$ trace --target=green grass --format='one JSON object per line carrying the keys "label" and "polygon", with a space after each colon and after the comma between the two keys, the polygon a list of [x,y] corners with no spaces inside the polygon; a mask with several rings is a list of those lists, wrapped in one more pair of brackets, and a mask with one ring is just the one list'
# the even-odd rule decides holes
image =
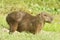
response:
{"label": "green grass", "polygon": [[33,12],[34,15],[35,13],[35,15],[40,12],[45,11],[50,12],[52,14],[59,14],[60,12],[60,1],[58,0],[17,0],[19,1],[15,0],[8,0],[10,1],[6,0],[3,0],[3,4],[1,2],[0,4],[2,4],[2,5],[0,5],[1,6],[3,7],[1,7],[2,9],[0,10],[4,10],[1,12],[4,14],[6,14],[12,11],[17,10],[23,10],[30,13]]}
{"label": "green grass", "polygon": [[21,33],[17,32],[9,35],[8,32],[6,32],[2,30],[4,28],[1,28],[0,31],[0,40],[60,40],[60,33],[53,32],[43,31],[43,30],[38,34],[34,35],[30,33],[23,32]]}
{"label": "green grass", "polygon": [[5,16],[1,14],[0,17],[0,27],[3,27],[8,28],[8,25],[6,21],[6,14]]}
{"label": "green grass", "polygon": [[47,24],[47,22],[44,28],[46,30],[54,31],[59,32],[60,32],[60,18],[59,20],[60,15],[54,15],[54,19],[52,23],[51,24]]}
{"label": "green grass", "polygon": [[[0,0],[0,40],[60,40],[60,0]],[[50,24],[46,23],[42,30],[44,30],[42,32],[36,35],[35,35],[28,33],[25,32],[13,34],[11,35],[8,34],[8,32],[6,32],[3,30],[1,29],[7,28],[5,29],[9,29],[9,26],[6,21],[6,15],[12,11],[19,11],[20,10],[25,11],[29,13],[34,13],[31,15],[35,15],[39,13],[40,12],[45,11],[53,15],[54,17],[54,19],[52,23]]]}

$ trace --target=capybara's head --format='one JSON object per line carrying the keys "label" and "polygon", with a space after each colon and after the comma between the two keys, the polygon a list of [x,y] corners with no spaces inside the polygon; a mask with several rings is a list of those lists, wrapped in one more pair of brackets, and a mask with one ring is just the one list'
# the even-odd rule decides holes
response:
{"label": "capybara's head", "polygon": [[40,17],[41,18],[46,22],[49,23],[51,23],[53,19],[52,15],[49,14],[45,12],[41,12]]}

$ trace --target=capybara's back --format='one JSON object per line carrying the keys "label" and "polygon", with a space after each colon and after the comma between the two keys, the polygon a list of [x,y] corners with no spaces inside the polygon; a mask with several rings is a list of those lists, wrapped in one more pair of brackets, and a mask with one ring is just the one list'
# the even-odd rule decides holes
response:
{"label": "capybara's back", "polygon": [[[24,24],[24,25],[27,25],[28,23],[27,21],[30,21],[31,18],[31,15],[25,12],[21,11],[18,12],[18,11],[11,12],[10,14],[7,15],[6,20],[10,27],[10,31],[9,32],[13,32],[16,31],[18,29],[18,25],[20,23],[22,24],[22,23],[25,23],[26,22],[27,24]],[[20,27],[22,29],[22,27]],[[23,20],[24,20],[24,21]],[[23,26],[23,25],[22,25]],[[24,28],[24,27],[23,28]]]}

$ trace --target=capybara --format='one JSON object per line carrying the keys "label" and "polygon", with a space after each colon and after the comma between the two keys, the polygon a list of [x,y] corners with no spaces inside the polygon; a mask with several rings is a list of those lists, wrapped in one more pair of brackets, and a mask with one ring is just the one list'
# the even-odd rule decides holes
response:
{"label": "capybara", "polygon": [[41,12],[41,13],[35,16],[33,16],[25,12],[19,11],[21,12],[13,12],[9,14],[8,15],[6,18],[7,22],[10,26],[10,30],[9,33],[11,33],[15,31],[19,31],[20,32],[24,31],[29,32],[35,34],[40,32],[45,23],[45,22],[50,23],[51,23],[53,19],[52,16],[45,12]]}

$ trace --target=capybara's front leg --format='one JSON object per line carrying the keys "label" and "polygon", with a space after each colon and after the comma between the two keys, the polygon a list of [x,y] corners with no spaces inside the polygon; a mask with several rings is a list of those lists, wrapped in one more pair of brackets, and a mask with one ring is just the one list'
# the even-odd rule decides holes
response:
{"label": "capybara's front leg", "polygon": [[36,30],[35,29],[35,34],[38,34],[41,30],[43,26],[43,24],[38,24]]}

